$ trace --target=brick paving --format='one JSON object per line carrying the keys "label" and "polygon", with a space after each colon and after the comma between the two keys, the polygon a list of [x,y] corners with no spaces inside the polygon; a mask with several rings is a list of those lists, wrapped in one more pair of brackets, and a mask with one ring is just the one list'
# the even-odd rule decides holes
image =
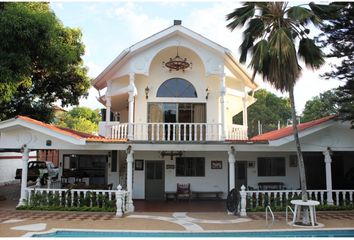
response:
{"label": "brick paving", "polygon": [[[0,194],[7,194],[7,201],[0,201],[0,237],[22,236],[25,232],[11,229],[14,226],[41,223],[46,223],[46,231],[55,228],[97,229],[149,230],[184,230],[178,225],[164,221],[161,221],[145,219],[117,218],[114,213],[70,212],[55,212],[15,210],[19,196],[19,184],[12,186],[0,186]],[[188,216],[195,217],[200,219],[221,220],[226,220],[235,219],[238,217],[225,214],[225,201],[184,201],[180,202],[176,201],[162,202],[156,204],[156,202],[139,201],[135,201],[136,210],[135,215],[143,214],[150,215],[171,217],[174,212],[188,212]],[[318,222],[323,223],[325,227],[332,228],[354,228],[354,211],[329,211],[327,212],[317,211],[317,216]],[[265,223],[265,213],[248,213],[248,218],[252,220],[246,223],[224,224],[199,224],[204,230],[234,230],[257,229],[268,229]],[[275,212],[275,222],[272,228],[277,229],[294,228],[286,224],[284,212]],[[22,222],[12,223],[3,223],[8,220],[23,220]],[[289,220],[292,215],[290,213]]]}

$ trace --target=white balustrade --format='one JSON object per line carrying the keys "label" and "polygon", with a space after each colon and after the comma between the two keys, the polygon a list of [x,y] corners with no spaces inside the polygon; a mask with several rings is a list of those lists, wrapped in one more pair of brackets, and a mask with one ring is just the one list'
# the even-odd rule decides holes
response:
{"label": "white balustrade", "polygon": [[234,124],[233,123],[229,129],[228,128],[227,139],[232,140],[247,140],[248,138],[248,130],[247,126],[240,125]]}
{"label": "white balustrade", "polygon": [[[181,141],[185,142],[206,141],[221,141],[221,124],[197,123],[133,123],[133,140],[152,141]],[[110,128],[110,137],[114,139],[128,139],[128,123],[115,123],[113,124],[107,124],[106,127]],[[247,127],[240,125],[231,125],[229,130],[227,139],[232,140],[243,140],[247,139]]]}
{"label": "white balustrade", "polygon": [[30,205],[37,204],[52,205],[56,205],[68,207],[77,207],[87,205],[87,204],[91,207],[95,206],[104,208],[106,205],[106,200],[111,201],[115,200],[117,205],[117,201],[120,201],[120,207],[122,216],[127,208],[126,203],[126,199],[128,195],[128,191],[123,191],[121,188],[117,190],[86,189],[59,189],[39,188],[33,187],[35,188],[27,188],[25,189],[28,199],[27,204]]}
{"label": "white balustrade", "polygon": [[[261,206],[266,208],[266,205],[279,206],[286,206],[290,204],[290,200],[295,199],[301,199],[301,190],[247,190],[241,188],[240,194],[241,198],[241,202],[247,200],[248,208],[253,208]],[[339,206],[344,205],[354,204],[353,197],[354,199],[354,190],[333,190],[329,193],[332,194],[335,205]],[[321,205],[327,204],[326,199],[328,194],[327,190],[307,190],[307,192],[309,199],[319,201]],[[246,211],[246,206],[245,208],[240,211]],[[243,205],[241,203],[241,208]]]}

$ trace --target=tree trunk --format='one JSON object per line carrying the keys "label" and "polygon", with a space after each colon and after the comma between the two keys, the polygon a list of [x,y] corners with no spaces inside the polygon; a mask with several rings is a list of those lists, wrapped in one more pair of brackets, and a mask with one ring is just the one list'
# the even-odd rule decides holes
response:
{"label": "tree trunk", "polygon": [[291,106],[292,118],[293,134],[296,146],[298,162],[300,177],[301,188],[302,198],[303,202],[308,200],[306,189],[307,191],[306,179],[304,162],[299,139],[298,132],[296,114],[295,104],[294,95],[294,90],[293,85],[289,90],[289,95]]}

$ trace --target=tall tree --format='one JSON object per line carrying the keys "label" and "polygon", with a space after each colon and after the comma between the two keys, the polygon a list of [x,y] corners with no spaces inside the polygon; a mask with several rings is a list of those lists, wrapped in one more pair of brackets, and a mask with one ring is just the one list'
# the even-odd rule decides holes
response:
{"label": "tall tree", "polygon": [[80,30],[66,27],[62,24],[49,7],[49,3],[16,2],[18,3],[5,2],[0,4],[0,116],[0,120],[12,117],[19,114],[30,116],[43,121],[50,122],[52,115],[51,104],[59,100],[63,106],[72,104],[77,106],[80,96],[86,96],[90,83],[81,57],[84,53],[84,46],[81,39],[82,35]]}
{"label": "tall tree", "polygon": [[336,93],[338,91],[334,89],[333,90],[329,90],[322,93],[317,96],[314,97],[306,102],[305,107],[302,114],[302,121],[305,122],[311,121],[317,119],[331,115],[337,114],[338,112],[338,104],[337,106],[338,97]]}
{"label": "tall tree", "polygon": [[[309,32],[308,25],[311,24],[318,27],[322,22],[321,17],[329,17],[329,13],[337,9],[327,6],[310,3],[308,8],[301,6],[295,6],[289,7],[287,2],[247,2],[227,15],[226,18],[229,22],[227,26],[230,30],[247,25],[243,33],[243,41],[240,46],[241,55],[240,62],[245,63],[249,52],[251,55],[250,67],[254,70],[253,77],[258,73],[262,75],[264,80],[267,81],[280,91],[289,93],[292,111],[293,131],[299,163],[299,167],[302,195],[302,200],[307,202],[306,185],[305,168],[298,135],[294,97],[294,86],[300,75],[302,69],[299,64],[298,56],[304,61],[306,65],[314,69],[319,68],[324,62],[323,55],[319,47],[315,45],[314,40],[309,37]],[[299,41],[298,45],[295,41]]]}
{"label": "tall tree", "polygon": [[[291,111],[290,100],[287,98],[279,97],[272,93],[264,89],[261,89],[255,92],[254,97],[258,100],[247,109],[248,113],[248,137],[252,137],[258,134],[258,120],[262,125],[263,133],[276,129],[278,121],[280,121],[282,126],[286,125],[287,120],[291,118]],[[233,117],[234,122],[242,124],[242,112]]]}
{"label": "tall tree", "polygon": [[328,46],[331,50],[327,57],[332,57],[341,59],[340,64],[334,65],[334,70],[328,72],[322,76],[327,79],[336,78],[345,81],[344,85],[338,88],[337,94],[338,98],[337,102],[339,109],[339,119],[348,120],[352,122],[352,128],[354,128],[354,46],[353,42],[354,36],[354,2],[345,2],[343,3],[337,2],[334,4],[343,6],[341,10],[338,18],[331,19],[324,25],[320,28],[324,33],[320,36],[319,41],[324,46]]}
{"label": "tall tree", "polygon": [[77,131],[93,134],[96,134],[98,131],[98,124],[101,118],[98,109],[94,110],[91,109],[86,107],[76,107],[71,110],[67,112],[62,114],[59,119],[55,122],[55,124],[62,127],[66,127]]}

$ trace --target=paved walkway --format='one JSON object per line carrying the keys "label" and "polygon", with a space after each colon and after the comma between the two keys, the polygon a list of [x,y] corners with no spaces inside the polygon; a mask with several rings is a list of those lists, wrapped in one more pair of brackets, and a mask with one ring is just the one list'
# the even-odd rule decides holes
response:
{"label": "paved walkway", "polygon": [[[76,212],[55,212],[33,211],[24,211],[14,210],[18,200],[18,193],[15,187],[11,188],[3,185],[0,189],[0,195],[7,191],[9,198],[5,201],[0,201],[0,237],[18,237],[30,232],[44,232],[53,229],[79,229],[128,230],[163,231],[215,231],[231,230],[233,231],[242,230],[253,230],[258,229],[262,230],[277,229],[294,229],[295,227],[289,226],[286,222],[284,213],[275,213],[275,220],[274,224],[270,226],[266,226],[265,217],[265,213],[249,213],[246,219],[231,215],[227,215],[225,211],[201,212],[184,212],[180,211],[172,212],[150,212],[136,212],[121,218],[115,217],[115,213],[98,213]],[[323,224],[325,228],[354,228],[354,211],[347,211],[343,212],[317,212],[317,216],[318,222]]]}

